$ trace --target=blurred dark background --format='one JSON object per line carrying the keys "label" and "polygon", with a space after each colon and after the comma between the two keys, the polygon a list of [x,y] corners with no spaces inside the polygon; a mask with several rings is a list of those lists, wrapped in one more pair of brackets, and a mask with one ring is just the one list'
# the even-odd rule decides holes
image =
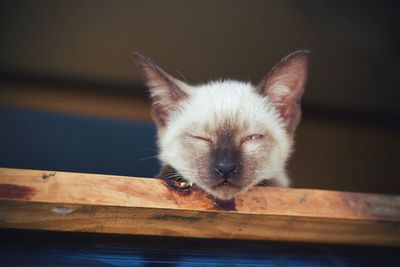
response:
{"label": "blurred dark background", "polygon": [[400,144],[400,91],[398,80],[400,76],[399,4],[395,1],[125,1],[0,1],[0,116],[1,120],[0,147],[0,166],[146,176],[154,175],[158,169],[154,155],[154,129],[150,124],[148,95],[130,54],[137,49],[151,57],[172,74],[191,83],[199,83],[218,78],[233,78],[257,83],[280,58],[295,50],[305,48],[312,51],[310,76],[303,102],[304,117],[297,134],[297,147],[289,167],[294,186],[341,190],[400,194],[400,185],[398,172]]}

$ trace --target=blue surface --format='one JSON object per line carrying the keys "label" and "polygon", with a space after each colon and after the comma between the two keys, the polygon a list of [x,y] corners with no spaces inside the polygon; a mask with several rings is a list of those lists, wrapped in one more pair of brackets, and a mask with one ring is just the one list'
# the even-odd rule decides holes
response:
{"label": "blue surface", "polygon": [[0,166],[4,167],[51,170],[122,175],[146,177],[153,177],[159,169],[158,161],[155,157],[156,153],[155,140],[156,132],[153,124],[119,120],[51,113],[22,109],[0,107],[0,119],[1,123],[0,136]]}
{"label": "blue surface", "polygon": [[270,266],[279,267],[288,266],[303,267],[326,266],[344,267],[349,266],[371,267],[386,266],[400,266],[399,249],[394,248],[370,247],[335,246],[311,244],[265,242],[255,241],[221,240],[178,238],[128,236],[116,235],[44,232],[0,230],[0,261],[3,266],[211,266]]}

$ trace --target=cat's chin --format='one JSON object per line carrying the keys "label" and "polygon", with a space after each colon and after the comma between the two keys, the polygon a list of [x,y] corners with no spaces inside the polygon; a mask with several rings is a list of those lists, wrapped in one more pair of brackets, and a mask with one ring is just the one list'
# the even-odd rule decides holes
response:
{"label": "cat's chin", "polygon": [[243,192],[243,188],[241,188],[235,185],[225,184],[222,184],[205,190],[210,193],[209,194],[218,199],[223,200],[232,200]]}

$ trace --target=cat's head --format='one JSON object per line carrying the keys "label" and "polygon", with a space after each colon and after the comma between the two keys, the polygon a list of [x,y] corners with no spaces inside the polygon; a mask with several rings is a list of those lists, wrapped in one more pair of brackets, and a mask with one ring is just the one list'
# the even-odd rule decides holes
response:
{"label": "cat's head", "polygon": [[169,75],[150,59],[138,53],[133,56],[147,81],[152,101],[152,116],[157,126],[158,133],[159,157],[163,165],[170,165],[188,181],[192,182],[215,197],[224,200],[232,199],[263,180],[270,180],[281,186],[288,186],[289,182],[285,174],[285,164],[291,153],[294,133],[301,117],[300,100],[303,93],[307,75],[308,51],[296,51],[280,61],[256,87],[249,83],[230,80],[216,81],[201,85],[192,86]]}

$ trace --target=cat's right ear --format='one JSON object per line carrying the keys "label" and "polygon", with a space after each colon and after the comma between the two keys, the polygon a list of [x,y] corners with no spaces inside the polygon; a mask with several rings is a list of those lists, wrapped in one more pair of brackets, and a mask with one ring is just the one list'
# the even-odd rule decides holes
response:
{"label": "cat's right ear", "polygon": [[140,53],[136,52],[133,55],[134,59],[147,82],[149,88],[152,101],[152,116],[158,127],[164,127],[167,125],[169,116],[177,107],[178,102],[188,97],[187,88],[188,86],[183,82],[171,76],[163,70],[149,58]]}
{"label": "cat's right ear", "polygon": [[267,96],[269,100],[273,103],[279,112],[284,122],[285,122],[288,133],[293,134],[300,120],[301,114],[300,101],[303,94],[307,77],[309,56],[310,52],[306,50],[299,50],[290,54],[281,60],[268,74],[256,88],[257,92],[264,96]]}

